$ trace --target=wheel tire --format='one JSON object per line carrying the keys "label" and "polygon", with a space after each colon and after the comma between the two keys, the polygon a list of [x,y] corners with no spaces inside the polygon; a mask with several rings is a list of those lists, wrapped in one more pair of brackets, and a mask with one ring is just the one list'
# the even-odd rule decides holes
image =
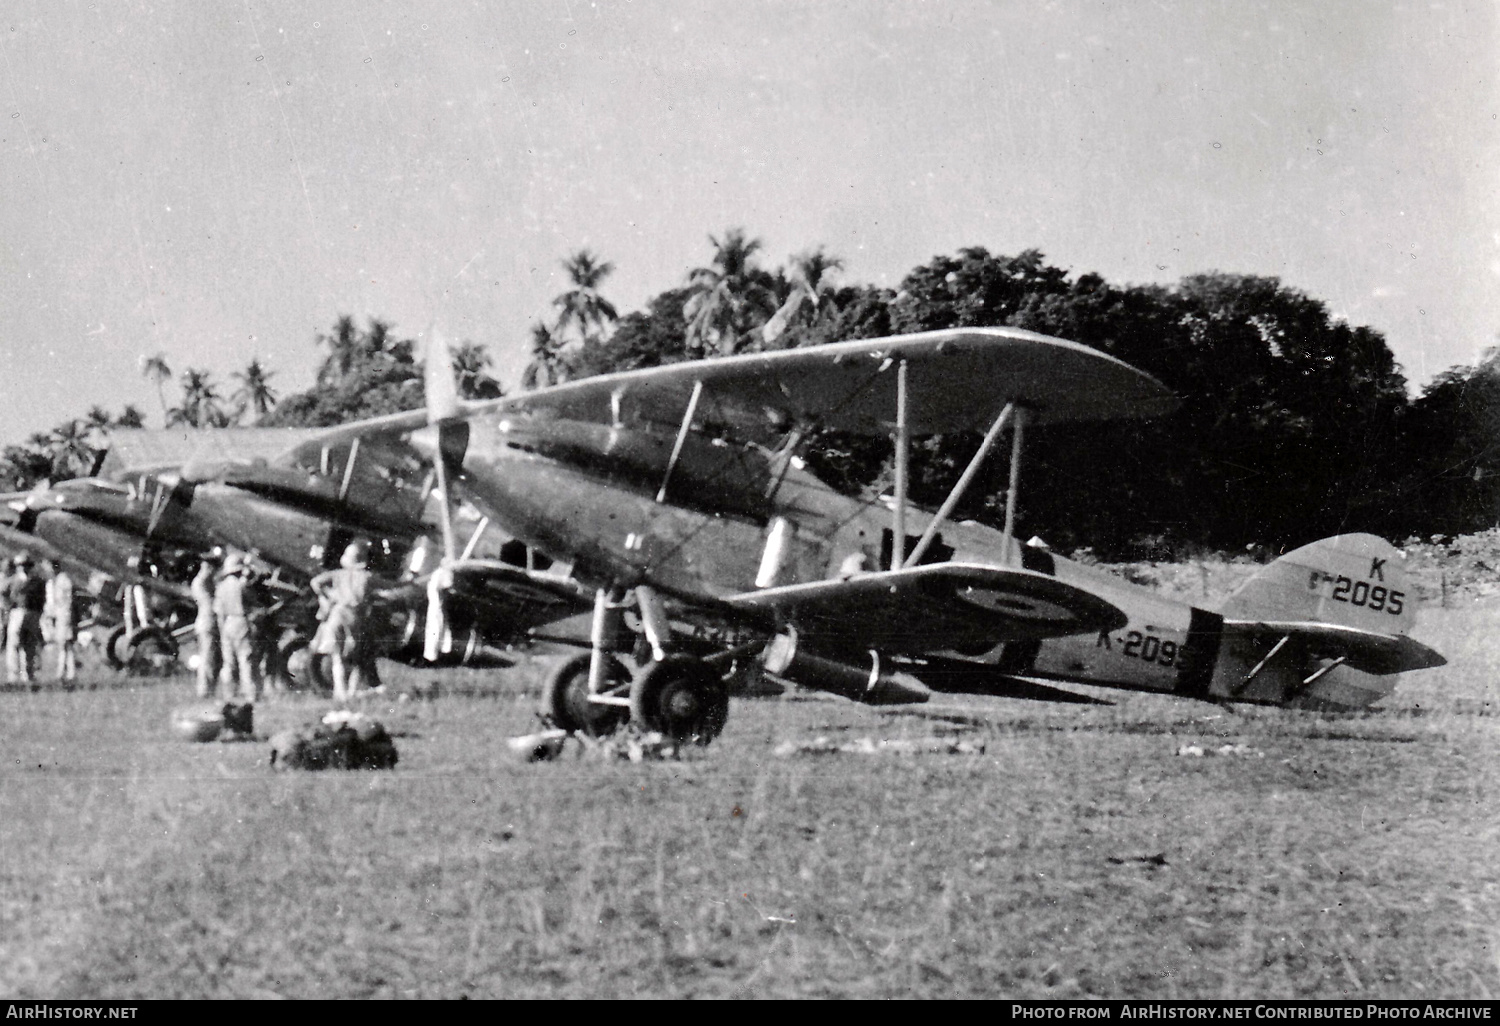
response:
{"label": "wheel tire", "polygon": [[674,653],[662,661],[649,663],[633,680],[630,694],[632,719],[642,726],[681,741],[694,741],[701,745],[709,744],[722,730],[728,714],[728,693],[722,681],[713,669],[697,658]]}
{"label": "wheel tire", "polygon": [[117,650],[126,653],[125,663],[130,673],[143,676],[162,676],[170,674],[176,670],[179,653],[177,642],[169,632],[159,626],[147,626],[130,633],[118,646]]}
{"label": "wheel tire", "polygon": [[[584,652],[571,657],[554,667],[545,680],[542,698],[542,711],[557,728],[583,733],[593,738],[613,734],[628,720],[629,714],[625,707],[588,702],[588,690],[592,653]],[[623,683],[631,678],[629,672],[618,659],[611,655],[606,657],[606,680],[613,685]]]}
{"label": "wheel tire", "polygon": [[127,634],[125,626],[121,624],[112,628],[106,637],[102,650],[105,660],[110,667],[119,671],[126,667],[126,661],[122,654],[123,650],[117,647]]}
{"label": "wheel tire", "polygon": [[327,695],[332,693],[331,668],[328,664],[329,657],[312,651],[309,638],[300,635],[294,635],[279,645],[277,657],[279,672],[288,690]]}

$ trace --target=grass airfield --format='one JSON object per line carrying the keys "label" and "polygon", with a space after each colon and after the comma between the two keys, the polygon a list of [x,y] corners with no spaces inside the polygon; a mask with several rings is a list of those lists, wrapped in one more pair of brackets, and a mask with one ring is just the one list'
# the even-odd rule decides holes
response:
{"label": "grass airfield", "polygon": [[[1500,719],[1495,718],[1500,598],[1426,609],[1416,635],[1449,656],[1448,667],[1407,676],[1380,712],[1334,718],[1097,690],[1098,705],[939,696],[927,707],[881,711],[818,696],[734,701],[724,737],[673,762],[513,762],[502,739],[535,729],[536,657],[508,671],[411,671],[384,665],[389,688],[441,684],[433,700],[368,699],[364,708],[399,733],[400,765],[392,772],[273,773],[264,743],[190,745],[169,732],[169,710],[190,701],[190,678],[140,682],[99,672],[77,690],[0,691],[0,992],[13,997],[777,997],[1490,998],[1500,992]],[[935,734],[984,743],[984,754],[772,754],[781,742],[928,737]],[[329,705],[301,696],[257,706],[258,734],[315,720]]]}

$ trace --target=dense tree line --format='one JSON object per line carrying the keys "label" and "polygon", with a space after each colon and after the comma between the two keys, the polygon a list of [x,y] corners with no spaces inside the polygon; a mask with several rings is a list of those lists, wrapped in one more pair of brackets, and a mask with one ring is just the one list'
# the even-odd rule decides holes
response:
{"label": "dense tree line", "polygon": [[[519,378],[528,389],[601,373],[708,357],[952,327],[1016,326],[1084,343],[1151,373],[1182,397],[1179,411],[1159,421],[1060,425],[1028,433],[1019,526],[1065,550],[1085,546],[1107,555],[1172,554],[1199,548],[1286,547],[1332,533],[1367,530],[1393,538],[1483,529],[1500,521],[1500,350],[1438,376],[1414,399],[1381,333],[1334,318],[1323,303],[1271,277],[1215,273],[1192,275],[1171,286],[1118,286],[1095,274],[1071,275],[1032,249],[1010,257],[971,247],[914,268],[895,290],[836,281],[843,262],[819,247],[793,256],[783,268],[762,265],[760,241],[735,227],[711,239],[711,259],[636,311],[620,314],[602,291],[614,265],[583,249],[562,261],[570,284],[553,302],[553,317],[532,326],[530,359]],[[170,404],[164,386],[174,378],[163,354],[142,361],[143,373],[156,384],[164,422],[195,426],[323,426],[420,407],[424,398],[415,342],[376,318],[363,328],[344,316],[314,340],[325,352],[313,389],[280,398],[259,360],[234,375],[237,387],[225,397],[207,373],[190,368],[178,377],[180,399]],[[142,424],[141,412],[129,407],[117,419],[100,410],[0,452],[0,487],[21,488],[36,480],[87,473],[110,426]],[[808,439],[806,456],[824,478],[850,492],[875,496],[891,484],[890,441],[823,432]],[[977,446],[977,436],[919,439],[912,457],[912,496],[919,503],[939,503]],[[465,341],[454,352],[461,394],[485,399],[503,394],[484,346]],[[1002,452],[993,458],[957,515],[995,521],[1003,507],[1008,468]]]}
{"label": "dense tree line", "polygon": [[[1114,286],[1095,274],[1070,275],[1033,250],[1002,257],[975,246],[911,270],[895,291],[832,281],[842,262],[820,249],[794,256],[785,269],[759,266],[760,242],[733,228],[711,241],[713,260],[611,326],[560,343],[558,333],[540,324],[528,381],[533,384],[692,359],[952,327],[1016,326],[1088,344],[1153,374],[1182,398],[1176,414],[1151,422],[1061,425],[1031,432],[1025,452],[1020,528],[1065,549],[1087,546],[1111,555],[1172,554],[1199,548],[1287,547],[1333,533],[1366,530],[1394,538],[1482,529],[1500,522],[1500,351],[1441,375],[1414,398],[1381,333],[1334,318],[1324,303],[1271,277],[1216,273],[1193,275],[1172,286]],[[808,456],[823,477],[852,492],[878,493],[891,483],[889,442],[826,433],[811,440]],[[917,502],[940,503],[977,445],[977,436],[921,439],[912,456],[912,495]],[[992,460],[958,515],[994,520],[1003,508],[1008,469],[1003,453]]]}

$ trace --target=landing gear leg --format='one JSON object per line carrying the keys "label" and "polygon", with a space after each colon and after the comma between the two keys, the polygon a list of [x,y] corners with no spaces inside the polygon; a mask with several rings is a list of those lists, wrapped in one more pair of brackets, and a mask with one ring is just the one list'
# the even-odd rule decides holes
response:
{"label": "landing gear leg", "polygon": [[629,687],[630,675],[624,665],[612,655],[604,654],[605,687],[601,692],[592,692],[590,685],[594,653],[578,653],[557,666],[549,675],[544,685],[542,705],[544,713],[556,727],[585,734],[592,737],[603,737],[613,733],[628,720],[628,707],[591,701],[592,694],[610,697]]}
{"label": "landing gear leg", "polygon": [[591,634],[591,651],[573,656],[554,669],[544,684],[542,712],[558,728],[598,737],[613,733],[628,720],[630,674],[614,653],[624,632],[624,590],[617,588],[597,591]]}

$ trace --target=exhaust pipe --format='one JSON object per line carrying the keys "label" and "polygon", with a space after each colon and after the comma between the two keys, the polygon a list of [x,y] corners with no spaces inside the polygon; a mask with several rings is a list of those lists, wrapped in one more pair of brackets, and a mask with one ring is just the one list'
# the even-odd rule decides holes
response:
{"label": "exhaust pipe", "polygon": [[795,630],[777,635],[767,646],[761,658],[766,671],[801,685],[826,691],[869,705],[924,703],[930,698],[931,690],[911,674],[902,672],[883,672],[878,651],[869,650],[869,666],[832,659],[812,653],[800,646]]}

